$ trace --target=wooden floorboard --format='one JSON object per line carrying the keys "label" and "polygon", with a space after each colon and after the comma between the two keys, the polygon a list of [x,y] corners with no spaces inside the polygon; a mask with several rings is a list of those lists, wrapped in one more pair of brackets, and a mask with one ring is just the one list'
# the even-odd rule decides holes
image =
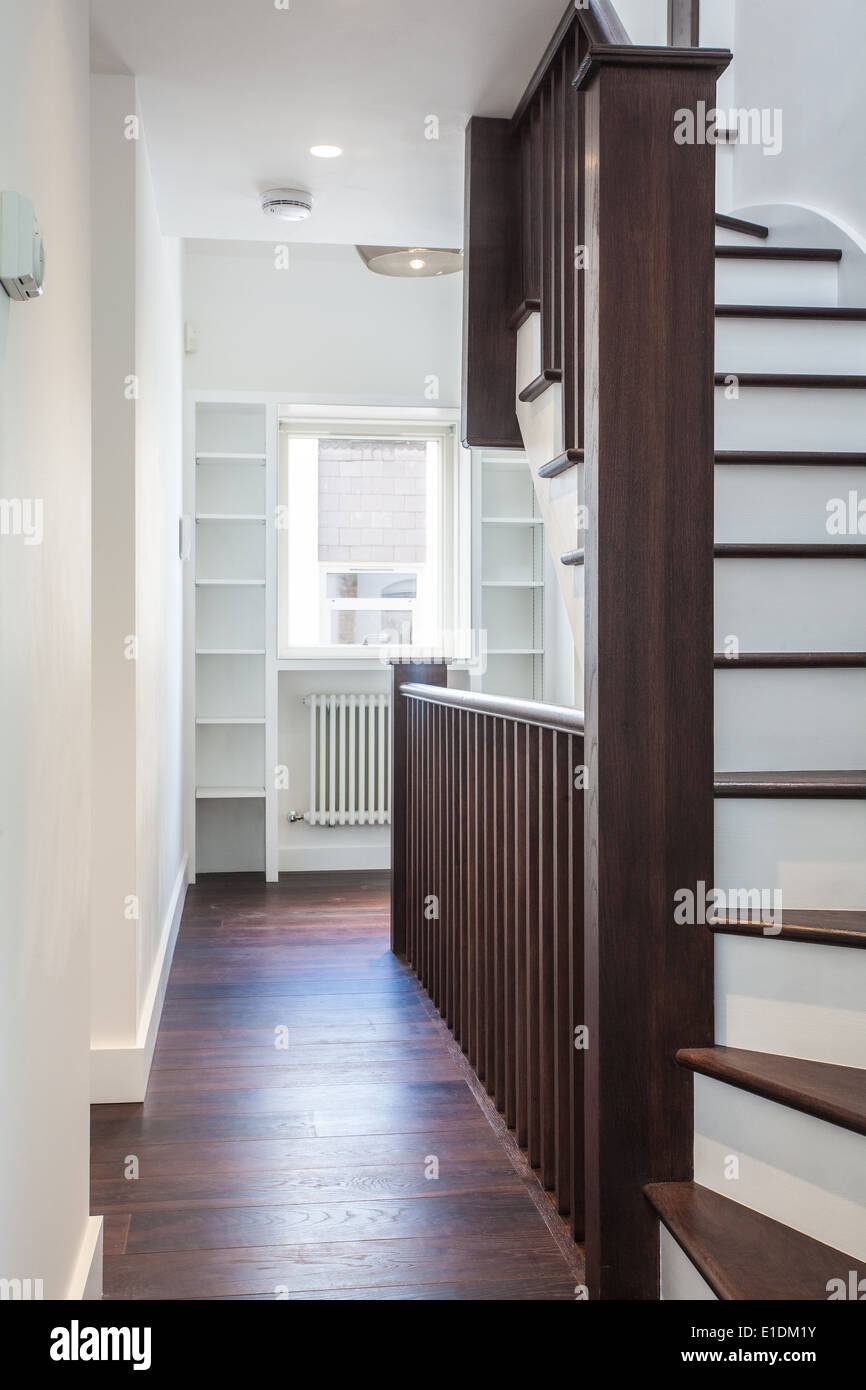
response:
{"label": "wooden floorboard", "polygon": [[[296,875],[271,886],[250,878],[202,880],[189,892],[166,999],[145,1102],[92,1107],[92,1211],[105,1214],[105,1298],[113,1299],[560,1301],[573,1298],[582,1277],[581,1255],[554,1236],[527,1179],[503,1147],[412,973],[389,952],[388,879],[385,875]],[[138,1178],[126,1178],[132,1156],[138,1161]]]}

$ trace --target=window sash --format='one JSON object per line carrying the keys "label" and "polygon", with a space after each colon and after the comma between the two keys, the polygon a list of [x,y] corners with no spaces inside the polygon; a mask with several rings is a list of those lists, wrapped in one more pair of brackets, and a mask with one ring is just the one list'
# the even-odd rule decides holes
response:
{"label": "window sash", "polygon": [[[453,424],[405,419],[382,422],[361,418],[334,422],[283,420],[280,427],[279,501],[288,523],[279,529],[277,621],[279,658],[370,659],[371,646],[333,644],[323,639],[319,608],[306,604],[307,624],[298,642],[297,614],[302,605],[292,606],[292,593],[309,593],[311,573],[366,568],[382,573],[393,565],[395,572],[418,574],[418,597],[414,600],[398,600],[383,596],[372,605],[392,612],[410,611],[413,615],[411,648],[399,647],[401,658],[423,653],[426,658],[439,651],[454,656],[454,632],[464,631],[468,645],[469,581],[468,455],[461,454]],[[292,451],[306,449],[308,464],[318,464],[319,440],[391,439],[425,441],[438,457],[435,486],[427,491],[427,562],[357,562],[321,561],[318,557],[318,467],[309,471],[307,493],[308,505],[315,499],[316,525],[304,524],[293,525],[293,517],[305,511],[293,493]]]}

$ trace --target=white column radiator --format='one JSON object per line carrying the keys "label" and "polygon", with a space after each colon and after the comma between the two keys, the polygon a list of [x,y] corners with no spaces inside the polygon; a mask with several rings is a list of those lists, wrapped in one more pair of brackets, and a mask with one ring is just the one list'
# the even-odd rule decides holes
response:
{"label": "white column radiator", "polygon": [[309,824],[327,826],[390,824],[391,816],[390,783],[390,696],[383,694],[322,693],[305,698],[310,714],[310,802],[304,818]]}

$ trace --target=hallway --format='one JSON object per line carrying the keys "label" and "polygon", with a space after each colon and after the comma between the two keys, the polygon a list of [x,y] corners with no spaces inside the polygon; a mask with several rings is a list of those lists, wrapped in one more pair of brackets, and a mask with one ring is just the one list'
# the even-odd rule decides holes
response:
{"label": "hallway", "polygon": [[105,1214],[105,1297],[112,1299],[226,1299],[571,1300],[582,1277],[579,1257],[531,1173],[516,1170],[469,1083],[471,1072],[412,974],[388,951],[389,903],[387,874],[296,875],[270,886],[252,878],[205,879],[189,889],[145,1103],[93,1106],[92,1211]]}

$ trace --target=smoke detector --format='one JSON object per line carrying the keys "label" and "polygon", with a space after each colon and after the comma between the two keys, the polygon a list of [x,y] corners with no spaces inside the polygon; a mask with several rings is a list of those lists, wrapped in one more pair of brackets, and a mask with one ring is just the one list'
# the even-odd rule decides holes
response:
{"label": "smoke detector", "polygon": [[281,220],[294,221],[304,221],[312,215],[313,203],[312,194],[305,190],[293,188],[277,188],[266,191],[262,196],[262,210],[267,215]]}

